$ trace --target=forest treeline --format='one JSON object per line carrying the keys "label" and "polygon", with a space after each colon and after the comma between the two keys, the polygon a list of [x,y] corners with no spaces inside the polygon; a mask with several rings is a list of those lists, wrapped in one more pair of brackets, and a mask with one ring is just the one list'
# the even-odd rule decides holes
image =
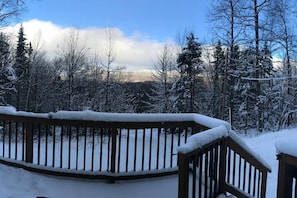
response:
{"label": "forest treeline", "polygon": [[13,38],[2,32],[0,36],[0,101],[2,105],[13,105],[19,110],[37,112],[46,112],[62,110],[81,110],[88,109],[105,112],[162,113],[184,113],[191,112],[203,114],[229,121],[236,130],[246,131],[250,129],[257,129],[258,131],[273,130],[296,123],[297,102],[296,95],[296,16],[296,1],[290,0],[218,0],[213,1],[208,13],[208,17],[214,41],[211,45],[202,44],[194,32],[186,31],[177,38],[174,46],[164,44],[163,50],[152,62],[153,67],[152,81],[134,83],[129,81],[126,75],[125,69],[115,66],[116,54],[112,29],[106,29],[107,46],[101,46],[107,49],[103,57],[88,54],[86,49],[79,43],[79,31],[72,29],[62,44],[58,47],[56,56],[49,60],[46,53],[31,44],[26,38],[25,30],[21,25],[18,33],[16,45],[12,43]]}

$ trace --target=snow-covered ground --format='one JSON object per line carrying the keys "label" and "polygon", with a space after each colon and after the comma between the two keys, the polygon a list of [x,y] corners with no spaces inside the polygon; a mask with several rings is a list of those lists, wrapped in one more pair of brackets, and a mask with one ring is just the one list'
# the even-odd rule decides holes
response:
{"label": "snow-covered ground", "polygon": [[[40,196],[45,196],[55,198],[63,197],[68,198],[90,197],[119,198],[140,198],[177,197],[177,189],[178,185],[177,176],[171,176],[162,178],[119,182],[114,183],[116,184],[110,184],[103,181],[91,181],[68,178],[55,177],[37,174],[14,168],[0,165],[0,197],[11,197],[15,198],[22,197],[28,198]],[[282,139],[297,140],[297,128],[275,132],[264,133],[260,135],[240,136],[244,141],[272,167],[272,173],[268,173],[267,192],[267,197],[271,198],[276,197],[278,166],[278,162],[276,159],[276,153],[275,142],[282,140]]]}

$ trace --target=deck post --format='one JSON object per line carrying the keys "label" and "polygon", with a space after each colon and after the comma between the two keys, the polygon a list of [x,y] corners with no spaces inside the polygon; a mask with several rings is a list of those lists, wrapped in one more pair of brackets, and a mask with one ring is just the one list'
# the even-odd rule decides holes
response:
{"label": "deck post", "polygon": [[283,154],[278,154],[277,157],[279,161],[278,181],[277,190],[277,198],[283,198],[292,197],[292,190],[293,172],[294,169],[293,169],[292,165],[288,164],[284,159],[281,159],[284,157]]}
{"label": "deck post", "polygon": [[185,154],[179,153],[178,154],[178,190],[178,198],[187,198],[188,196],[189,178],[189,164],[188,159],[187,159]]}
{"label": "deck post", "polygon": [[25,162],[29,163],[33,163],[33,138],[32,123],[29,122],[25,122],[26,141],[26,149],[25,154],[26,152],[25,161]]}

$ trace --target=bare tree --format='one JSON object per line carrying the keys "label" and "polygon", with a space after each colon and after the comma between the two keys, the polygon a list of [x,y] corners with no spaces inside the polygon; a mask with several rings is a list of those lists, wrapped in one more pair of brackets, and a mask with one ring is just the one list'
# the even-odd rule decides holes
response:
{"label": "bare tree", "polygon": [[106,61],[101,63],[104,70],[106,74],[105,79],[104,94],[105,98],[104,107],[104,111],[108,112],[111,111],[110,96],[111,98],[112,75],[113,69],[112,65],[116,58],[115,47],[115,42],[114,38],[115,34],[114,30],[110,28],[106,28],[108,29],[105,29],[105,34],[107,38],[106,49]]}
{"label": "bare tree", "polygon": [[[227,59],[225,69],[223,76],[224,81],[222,89],[223,90],[222,101],[222,110],[221,115],[224,120],[230,118],[230,122],[232,123],[234,118],[234,89],[236,78],[235,70],[238,63],[237,56],[237,46],[241,43],[244,38],[244,28],[241,21],[242,13],[244,13],[244,7],[245,1],[241,0],[215,0],[212,4],[208,17],[212,25],[215,41],[216,42],[220,39],[222,46],[226,47],[227,55],[226,53]],[[229,113],[230,113],[228,117],[224,117]]]}
{"label": "bare tree", "polygon": [[155,79],[155,83],[153,85],[152,96],[150,97],[152,102],[151,106],[152,108],[152,112],[162,113],[166,113],[173,112],[172,106],[173,106],[172,100],[171,87],[175,73],[175,66],[176,68],[175,59],[172,49],[167,43],[163,48],[162,52],[158,55],[157,60],[157,62],[155,66],[155,71],[153,75]]}
{"label": "bare tree", "polygon": [[72,28],[73,29],[70,29],[68,34],[64,41],[63,45],[60,47],[59,45],[59,50],[58,52],[63,61],[65,68],[65,75],[67,82],[67,101],[66,108],[69,110],[73,110],[74,106],[75,82],[78,78],[81,72],[83,72],[84,67],[86,63],[86,47],[80,44],[79,39],[79,31]]}
{"label": "bare tree", "polygon": [[5,25],[8,21],[8,20],[13,18],[19,16],[24,9],[25,4],[25,0],[1,0],[0,3],[0,25]]}
{"label": "bare tree", "polygon": [[297,108],[296,93],[296,89],[294,84],[296,84],[296,80],[292,78],[294,73],[293,66],[293,60],[296,53],[296,34],[294,31],[294,25],[293,21],[297,21],[294,17],[294,1],[288,0],[271,0],[270,8],[267,14],[269,18],[269,23],[270,27],[269,36],[271,41],[272,41],[275,53],[280,58],[283,60],[283,72],[286,80],[282,82],[286,84],[285,89],[286,89],[283,93],[283,98],[280,103],[282,104],[281,107],[282,111],[285,112],[280,120],[280,125],[289,124],[293,118],[293,115]]}

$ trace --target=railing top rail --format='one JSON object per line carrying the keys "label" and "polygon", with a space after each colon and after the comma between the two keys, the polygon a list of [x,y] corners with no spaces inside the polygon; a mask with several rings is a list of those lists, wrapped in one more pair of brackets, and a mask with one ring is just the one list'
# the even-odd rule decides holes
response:
{"label": "railing top rail", "polygon": [[33,118],[48,119],[55,120],[84,121],[96,122],[123,123],[135,123],[133,124],[142,123],[162,123],[171,122],[169,123],[178,122],[193,122],[200,125],[204,126],[208,128],[213,128],[222,125],[229,129],[231,128],[230,124],[222,120],[217,119],[202,115],[193,113],[184,113],[178,114],[168,113],[164,114],[148,113],[139,114],[135,113],[116,113],[96,112],[88,110],[84,111],[62,111],[46,113],[35,113],[18,111],[13,107],[6,107],[0,106],[0,116],[10,115],[11,116],[16,116],[21,118],[25,117],[29,119]]}

